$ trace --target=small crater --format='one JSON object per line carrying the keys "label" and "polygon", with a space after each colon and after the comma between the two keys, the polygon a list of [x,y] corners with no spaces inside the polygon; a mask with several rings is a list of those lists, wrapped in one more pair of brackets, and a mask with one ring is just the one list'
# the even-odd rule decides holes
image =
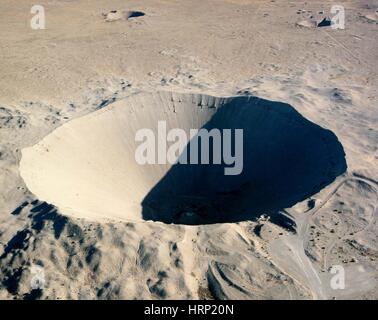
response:
{"label": "small crater", "polygon": [[105,21],[108,22],[112,22],[122,20],[128,20],[132,18],[136,18],[141,17],[145,15],[145,13],[140,11],[130,11],[116,10],[112,10],[107,13],[103,13],[102,15]]}

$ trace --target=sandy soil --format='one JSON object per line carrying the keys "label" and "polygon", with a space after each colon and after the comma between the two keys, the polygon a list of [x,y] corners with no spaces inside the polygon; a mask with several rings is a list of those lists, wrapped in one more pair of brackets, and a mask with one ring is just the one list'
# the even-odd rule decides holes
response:
{"label": "sandy soil", "polygon": [[[377,1],[340,1],[346,12],[345,30],[334,30],[329,27],[315,27],[327,15],[334,1],[311,1],[205,0],[198,1],[40,0],[46,11],[46,30],[31,30],[30,25],[32,0],[1,0],[0,8],[0,299],[19,299],[169,299],[378,299],[377,236],[378,157],[377,64]],[[295,229],[266,215],[229,223],[186,225],[139,221],[103,220],[92,216],[64,212],[54,200],[37,194],[20,174],[20,162],[25,150],[54,135],[95,112],[104,112],[118,104],[126,104],[132,95],[159,91],[204,94],[220,97],[246,95],[288,104],[308,120],[334,133],[344,149],[347,170],[318,192],[281,212],[295,221]],[[332,266],[343,266],[345,273],[345,290],[331,289]],[[42,267],[45,282],[40,289],[32,289],[35,266]],[[63,153],[62,168],[80,153],[80,148],[73,154]],[[93,135],[83,128],[78,145]],[[131,18],[127,11],[142,11],[145,15]],[[122,14],[108,14],[115,9]],[[65,195],[70,190],[60,187]]]}

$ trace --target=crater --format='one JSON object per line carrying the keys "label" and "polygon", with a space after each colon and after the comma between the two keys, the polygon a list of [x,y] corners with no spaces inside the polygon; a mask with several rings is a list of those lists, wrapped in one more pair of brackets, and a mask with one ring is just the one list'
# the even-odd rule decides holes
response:
{"label": "crater", "polygon": [[[190,225],[235,222],[255,219],[263,214],[270,216],[273,221],[283,224],[282,210],[310,197],[332,182],[338,176],[345,172],[347,167],[343,148],[334,133],[304,118],[291,106],[285,103],[270,101],[251,96],[217,97],[201,94],[185,94],[166,92],[136,94],[83,117],[71,121],[58,128],[34,146],[22,150],[20,173],[29,189],[40,199],[57,206],[62,214],[94,220],[153,221]],[[226,164],[148,164],[140,165],[135,158],[135,151],[141,143],[134,140],[139,129],[150,129],[157,134],[159,121],[166,121],[167,130],[180,128],[189,134],[191,129],[243,129],[243,170],[238,175],[225,175]],[[186,146],[185,151],[190,149],[193,140]]]}
{"label": "crater", "polygon": [[106,13],[103,13],[102,15],[106,22],[112,22],[120,20],[127,20],[132,18],[136,18],[140,17],[145,16],[145,13],[140,11],[127,11],[117,10],[113,10]]}

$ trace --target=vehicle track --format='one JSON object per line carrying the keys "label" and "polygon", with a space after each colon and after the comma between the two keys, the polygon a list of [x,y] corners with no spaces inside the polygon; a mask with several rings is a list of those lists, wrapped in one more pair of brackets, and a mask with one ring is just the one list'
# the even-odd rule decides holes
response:
{"label": "vehicle track", "polygon": [[[305,248],[309,239],[308,235],[308,231],[311,224],[316,215],[335,194],[339,190],[341,186],[348,181],[361,181],[368,184],[370,186],[377,192],[376,181],[360,176],[347,176],[337,183],[330,193],[327,194],[320,205],[306,212],[302,213],[300,218],[296,217],[297,229],[297,234],[284,237],[279,241],[284,241],[286,246],[291,249],[297,264],[301,269],[306,278],[308,288],[309,288],[314,299],[327,299],[324,286],[320,278],[318,273],[309,258],[305,252]],[[372,219],[364,229],[357,232],[354,236],[359,233],[366,231],[374,224],[378,214],[378,199],[376,205],[375,205]],[[333,247],[339,242],[350,236],[345,236],[340,239],[335,240],[326,250],[324,258],[325,262]],[[281,264],[280,269],[289,269],[289,267]],[[273,253],[276,247],[272,246]],[[291,275],[295,280],[295,276]],[[325,269],[327,266],[325,263]]]}

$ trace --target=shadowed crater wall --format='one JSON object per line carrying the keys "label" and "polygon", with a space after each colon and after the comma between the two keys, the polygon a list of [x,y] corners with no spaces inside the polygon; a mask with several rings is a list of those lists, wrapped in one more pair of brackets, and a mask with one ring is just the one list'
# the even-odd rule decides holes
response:
{"label": "shadowed crater wall", "polygon": [[[168,223],[199,224],[240,221],[254,219],[262,214],[268,214],[273,220],[280,220],[282,224],[285,217],[276,217],[281,209],[290,207],[297,203],[318,192],[346,170],[345,155],[341,144],[333,133],[307,120],[288,104],[265,100],[254,97],[238,97],[227,100],[202,127],[208,130],[215,128],[224,129],[243,129],[244,168],[240,175],[224,175],[224,165],[201,164],[197,165],[175,164],[143,200],[143,218],[147,220],[156,220]],[[186,149],[190,149],[190,142]]]}
{"label": "shadowed crater wall", "polygon": [[[57,206],[61,213],[81,218],[100,220],[112,219],[130,221],[140,221],[149,220],[182,224],[202,224],[239,221],[256,218],[262,214],[270,215],[272,220],[284,225],[284,218],[278,212],[318,192],[347,169],[343,147],[333,133],[305,119],[290,105],[247,96],[222,98],[198,94],[184,94],[165,92],[135,94],[126,99],[115,102],[102,109],[83,117],[69,122],[57,129],[34,146],[23,150],[20,165],[20,172],[28,187],[38,198]],[[135,141],[135,134],[140,129],[158,130],[158,121],[166,121],[167,129],[180,128],[189,134],[189,129],[243,129],[243,170],[240,175],[232,176],[224,175],[224,165],[138,164],[135,159],[135,150],[141,143]]]}

